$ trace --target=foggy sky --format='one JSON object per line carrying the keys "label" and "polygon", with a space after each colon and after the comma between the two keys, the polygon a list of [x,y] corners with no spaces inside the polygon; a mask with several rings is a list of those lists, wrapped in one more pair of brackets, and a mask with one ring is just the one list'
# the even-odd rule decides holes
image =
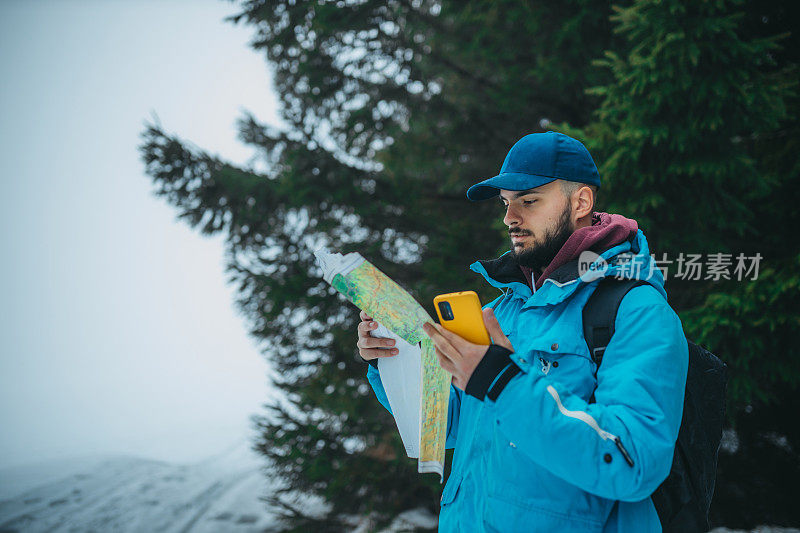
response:
{"label": "foggy sky", "polygon": [[259,412],[268,395],[267,366],[234,308],[232,288],[226,287],[221,236],[203,237],[176,218],[176,210],[154,195],[137,150],[145,121],[156,113],[165,129],[231,161],[244,164],[254,153],[236,140],[235,119],[247,108],[263,121],[278,124],[269,72],[265,61],[246,45],[253,29],[221,21],[237,7],[218,1],[43,1],[0,2],[0,174],[4,191],[0,198],[1,248],[0,284],[0,467],[77,455],[125,453],[170,460],[194,460],[217,451],[248,434],[248,415]]}

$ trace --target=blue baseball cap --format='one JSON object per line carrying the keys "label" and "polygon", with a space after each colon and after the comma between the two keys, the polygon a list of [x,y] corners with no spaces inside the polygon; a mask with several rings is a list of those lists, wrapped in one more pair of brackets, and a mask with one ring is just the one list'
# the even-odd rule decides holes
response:
{"label": "blue baseball cap", "polygon": [[551,131],[543,133],[530,134],[521,138],[509,151],[498,175],[471,186],[467,192],[467,197],[473,201],[485,200],[498,195],[501,189],[518,191],[532,189],[558,179],[584,183],[600,187],[600,177],[596,166],[590,154],[581,142],[566,135]]}

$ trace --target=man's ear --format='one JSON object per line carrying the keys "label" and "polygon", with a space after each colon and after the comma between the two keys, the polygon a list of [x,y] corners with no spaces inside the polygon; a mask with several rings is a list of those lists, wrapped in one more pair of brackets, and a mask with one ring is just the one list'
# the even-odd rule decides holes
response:
{"label": "man's ear", "polygon": [[573,193],[572,200],[573,213],[576,219],[578,220],[582,219],[588,215],[591,215],[594,207],[594,194],[591,188],[587,186],[583,186]]}

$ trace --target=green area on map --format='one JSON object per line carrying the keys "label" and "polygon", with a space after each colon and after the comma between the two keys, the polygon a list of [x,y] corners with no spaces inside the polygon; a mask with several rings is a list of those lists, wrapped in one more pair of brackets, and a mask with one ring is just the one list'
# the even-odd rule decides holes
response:
{"label": "green area on map", "polygon": [[421,341],[422,357],[422,373],[421,424],[420,459],[427,458],[444,464],[449,396],[451,381],[451,375],[441,368],[431,340],[427,337]]}
{"label": "green area on map", "polygon": [[365,261],[346,276],[338,274],[334,277],[331,284],[334,288],[375,320],[382,324],[409,343],[416,344],[427,337],[422,329],[423,322],[434,322],[421,305],[405,290],[369,262]]}

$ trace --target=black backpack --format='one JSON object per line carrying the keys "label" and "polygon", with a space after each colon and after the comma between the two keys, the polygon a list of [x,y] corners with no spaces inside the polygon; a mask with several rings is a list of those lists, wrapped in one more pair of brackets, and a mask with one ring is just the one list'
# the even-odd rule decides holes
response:
{"label": "black backpack", "polygon": [[[685,394],[683,415],[669,475],[652,495],[653,500],[664,532],[704,532],[710,529],[708,514],[714,490],[718,451],[721,438],[724,415],[727,378],[727,366],[711,352],[688,340],[689,362]],[[605,350],[614,332],[614,323],[620,303],[628,290],[648,283],[640,280],[603,278],[583,308],[583,323],[584,335],[593,359],[599,368]],[[594,402],[593,394],[590,402]]]}

